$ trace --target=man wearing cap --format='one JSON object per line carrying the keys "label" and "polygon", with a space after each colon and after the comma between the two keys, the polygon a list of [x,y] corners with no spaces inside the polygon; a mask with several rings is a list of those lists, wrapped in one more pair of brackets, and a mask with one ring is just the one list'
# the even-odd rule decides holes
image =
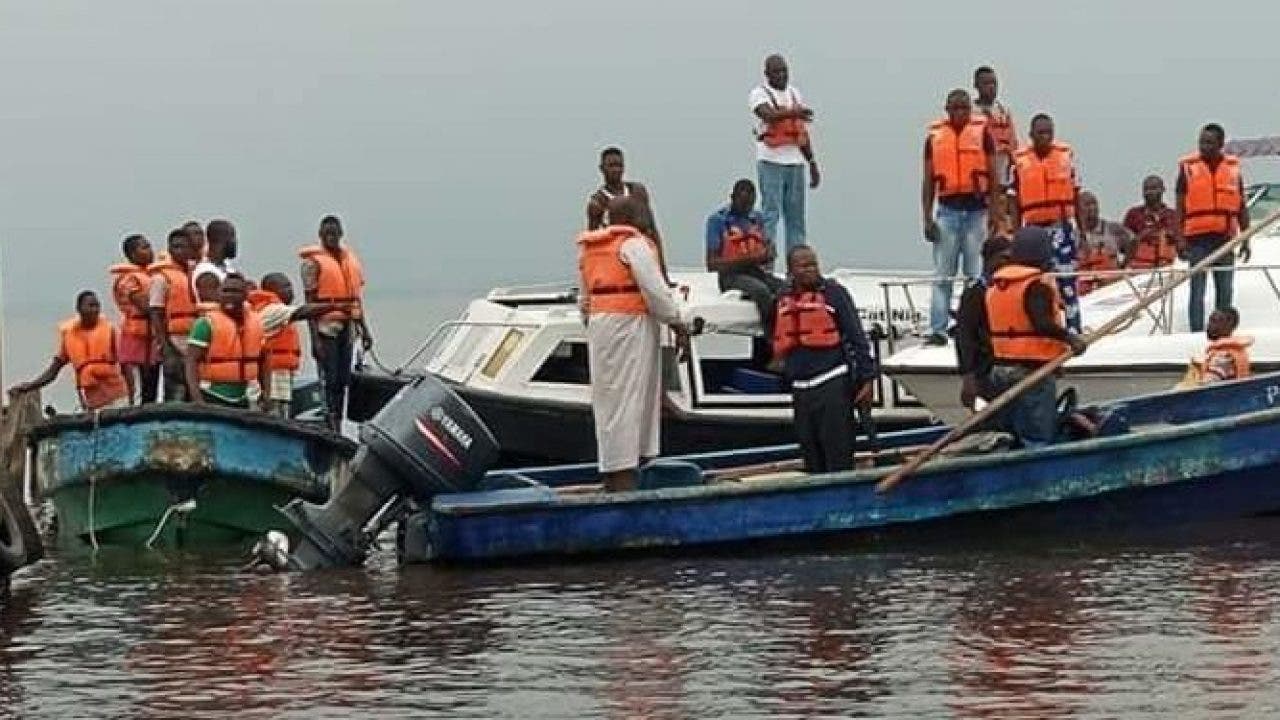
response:
{"label": "man wearing cap", "polygon": [[[1014,237],[1008,263],[994,272],[985,295],[985,307],[992,362],[987,382],[993,398],[1007,391],[1045,364],[1069,350],[1080,356],[1086,347],[1080,337],[1067,330],[1064,304],[1054,281],[1045,274],[1054,264],[1052,237],[1046,228],[1030,225],[1019,229]],[[1056,381],[1051,375],[1021,394],[1006,406],[1001,422],[1027,447],[1039,447],[1053,442],[1057,433],[1056,398]]]}

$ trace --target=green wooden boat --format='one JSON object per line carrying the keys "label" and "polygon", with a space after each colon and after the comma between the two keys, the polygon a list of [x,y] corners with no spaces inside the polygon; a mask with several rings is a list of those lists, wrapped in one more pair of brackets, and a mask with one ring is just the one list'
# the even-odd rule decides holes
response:
{"label": "green wooden boat", "polygon": [[57,540],[61,547],[102,545],[199,548],[252,541],[281,523],[277,507],[296,497],[321,502],[344,483],[356,444],[315,424],[285,420],[260,413],[200,405],[171,403],[82,415],[59,417],[36,426],[28,437],[35,454],[34,486],[39,497],[51,499],[56,510]]}

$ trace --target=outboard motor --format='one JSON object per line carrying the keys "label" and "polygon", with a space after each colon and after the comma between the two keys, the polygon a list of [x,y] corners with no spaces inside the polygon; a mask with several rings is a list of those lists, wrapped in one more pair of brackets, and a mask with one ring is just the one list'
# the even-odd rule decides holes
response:
{"label": "outboard motor", "polygon": [[291,520],[302,539],[288,561],[290,569],[307,570],[339,565],[355,565],[364,562],[368,544],[395,513],[386,511],[409,497],[426,505],[436,493],[474,490],[497,459],[499,450],[496,440],[472,410],[461,399],[436,378],[425,375],[402,388],[380,412],[360,429],[360,447],[352,463],[352,475],[346,486],[320,507],[296,498],[281,510]]}

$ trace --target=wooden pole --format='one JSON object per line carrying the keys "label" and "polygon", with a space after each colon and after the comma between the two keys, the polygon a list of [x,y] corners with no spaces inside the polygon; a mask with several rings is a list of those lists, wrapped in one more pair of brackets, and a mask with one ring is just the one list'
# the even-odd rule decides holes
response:
{"label": "wooden pole", "polygon": [[[996,414],[1025,392],[1045,379],[1073,357],[1073,352],[1069,350],[1043,365],[990,402],[981,412],[975,413],[910,461],[882,480],[877,486],[877,492],[884,493],[889,491],[917,470],[948,445],[964,436]],[[1129,310],[1115,317],[1082,339],[1087,346],[1108,335],[1151,305],[1165,297],[1189,278],[1212,268],[1214,263],[1254,236],[1258,232],[1280,219],[1279,209],[1212,252],[1199,263],[1158,290],[1142,298]]]}

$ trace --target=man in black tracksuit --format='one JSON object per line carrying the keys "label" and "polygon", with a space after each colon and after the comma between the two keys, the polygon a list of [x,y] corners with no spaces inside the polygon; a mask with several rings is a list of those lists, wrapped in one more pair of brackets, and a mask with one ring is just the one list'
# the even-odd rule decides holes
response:
{"label": "man in black tracksuit", "polygon": [[801,245],[790,249],[787,260],[790,283],[779,296],[774,325],[774,359],[783,358],[785,379],[791,384],[795,425],[807,472],[814,473],[845,471],[852,468],[854,440],[853,413],[855,406],[870,409],[873,383],[878,371],[853,300],[844,287],[821,276],[816,255],[810,247]]}

